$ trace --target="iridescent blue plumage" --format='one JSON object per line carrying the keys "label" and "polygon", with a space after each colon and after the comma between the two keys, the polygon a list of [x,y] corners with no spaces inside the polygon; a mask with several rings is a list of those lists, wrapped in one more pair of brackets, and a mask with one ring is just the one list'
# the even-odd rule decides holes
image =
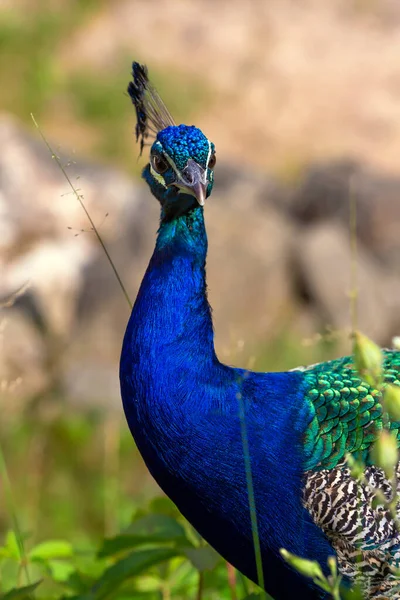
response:
{"label": "iridescent blue plumage", "polygon": [[300,576],[290,571],[279,555],[279,548],[284,546],[303,556],[320,558],[324,564],[333,550],[302,505],[302,435],[310,419],[308,408],[302,401],[302,373],[262,375],[229,368],[219,362],[214,351],[211,315],[206,296],[205,263],[207,244],[202,207],[197,207],[177,219],[162,224],[155,249],[138,295],[125,336],[121,360],[121,388],[126,417],[140,452],[154,478],[192,524],[224,557],[255,581],[256,575],[237,395],[241,394],[245,401],[253,476],[267,589],[276,599],[289,598],[301,591],[310,598],[319,597]]}
{"label": "iridescent blue plumage", "polygon": [[[276,599],[326,597],[312,583],[288,567],[279,554],[281,548],[326,565],[328,556],[337,554],[343,575],[353,576],[358,551],[368,569],[374,569],[374,590],[382,591],[387,565],[400,563],[400,541],[386,515],[373,508],[369,489],[356,486],[343,462],[345,451],[367,453],[381,426],[383,417],[377,391],[360,384],[349,358],[286,373],[255,373],[229,367],[219,362],[214,349],[212,318],[206,291],[205,267],[207,248],[203,203],[212,190],[215,149],[199,129],[182,125],[162,126],[163,120],[151,113],[155,139],[143,175],[161,206],[161,221],[155,249],[140,288],[124,338],[120,369],[121,390],[126,417],[140,452],[156,481],[205,539],[230,562],[253,580],[257,580],[250,516],[238,397],[243,400],[266,589]],[[145,91],[138,86],[131,95],[136,107],[145,112],[144,128],[147,122]],[[400,362],[398,352],[387,356],[387,366],[397,382]],[[353,504],[361,494],[364,500],[361,538]],[[378,470],[371,465],[366,475],[372,486],[377,481],[385,489]]]}
{"label": "iridescent blue plumage", "polygon": [[198,128],[181,124],[178,126],[170,126],[158,133],[157,138],[164,150],[176,165],[178,169],[183,169],[191,157],[194,160],[206,169],[210,152],[214,150],[214,146]]}

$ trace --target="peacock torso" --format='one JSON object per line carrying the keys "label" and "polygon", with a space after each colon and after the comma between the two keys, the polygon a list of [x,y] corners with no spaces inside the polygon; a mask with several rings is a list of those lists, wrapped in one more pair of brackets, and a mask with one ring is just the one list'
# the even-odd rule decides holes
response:
{"label": "peacock torso", "polygon": [[[381,470],[372,465],[371,447],[383,425],[382,394],[361,380],[349,357],[283,373],[251,373],[220,364],[214,352],[211,316],[206,296],[204,263],[198,259],[199,245],[194,256],[173,237],[170,241],[175,250],[168,244],[156,248],[132,314],[125,339],[121,365],[121,383],[126,415],[139,449],[154,477],[198,531],[226,558],[251,578],[256,579],[240,425],[238,398],[243,400],[250,447],[251,462],[266,580],[281,572],[268,590],[275,598],[288,598],[300,585],[296,578],[283,585],[285,567],[279,560],[279,549],[283,547],[301,556],[316,559],[324,566],[328,556],[336,553],[340,572],[351,582],[360,576],[371,598],[382,598],[397,585],[390,568],[398,566],[400,541],[395,524],[384,507],[374,505],[373,488],[380,487],[389,499],[392,491]],[[355,482],[346,464],[347,452],[364,461],[367,466],[364,476],[368,484]],[[400,353],[385,351],[386,382],[397,384]],[[196,218],[180,225],[192,232],[204,231],[201,211]],[[306,583],[307,598],[320,597],[320,593]],[[387,426],[398,433],[400,423],[387,421]]]}
{"label": "peacock torso", "polygon": [[[212,191],[215,162],[215,147],[195,126],[176,125],[148,80],[146,67],[133,63],[133,79],[128,89],[137,113],[137,135],[142,145],[151,132],[155,137],[143,176],[161,207],[161,219],[156,246],[139,291],[124,338],[120,367],[121,394],[127,421],[137,445],[152,475],[189,521],[222,556],[250,578],[257,581],[248,487],[250,468],[266,590],[277,600],[326,598],[326,594],[292,568],[281,558],[280,549],[320,563],[326,573],[328,556],[337,555],[339,568],[347,585],[360,577],[367,598],[400,598],[393,569],[399,567],[399,535],[393,515],[388,512],[386,502],[377,503],[373,490],[379,488],[388,500],[395,493],[374,461],[371,449],[384,425],[399,437],[400,422],[391,422],[381,407],[382,393],[361,380],[349,357],[281,373],[256,373],[224,365],[216,357],[211,312],[207,297],[205,269],[207,245],[203,205]],[[385,382],[399,385],[400,353],[385,350]],[[349,455],[365,464],[361,479],[354,478],[347,465]],[[249,442],[246,453],[243,434]]]}

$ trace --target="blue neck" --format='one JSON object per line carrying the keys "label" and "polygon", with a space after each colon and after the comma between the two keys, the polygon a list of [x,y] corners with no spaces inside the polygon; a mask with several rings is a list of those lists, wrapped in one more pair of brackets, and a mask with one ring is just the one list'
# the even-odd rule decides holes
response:
{"label": "blue neck", "polygon": [[120,364],[121,391],[127,420],[139,450],[156,481],[200,533],[229,561],[255,581],[256,576],[239,413],[238,398],[242,399],[245,411],[256,503],[261,509],[258,515],[266,580],[271,581],[269,591],[278,599],[298,596],[310,598],[318,597],[308,589],[310,584],[288,570],[279,555],[279,548],[287,546],[296,554],[306,557],[319,557],[322,565],[333,551],[302,506],[303,466],[303,434],[311,418],[303,394],[303,373],[249,373],[223,365],[218,361],[214,349],[211,313],[206,294],[205,268],[207,241],[202,208],[195,207],[183,216],[162,221],[155,249],[138,294],[125,335]]}
{"label": "blue neck", "polygon": [[185,363],[193,350],[196,354],[196,359],[207,363],[216,360],[214,348],[211,313],[206,294],[205,267],[207,248],[207,241],[202,208],[197,206],[188,213],[170,221],[162,221],[155,248],[137,298],[132,318],[146,324],[144,334],[146,338],[138,341],[152,353],[168,344],[173,345],[165,359],[177,360],[176,352],[182,355],[182,359]]}
{"label": "blue neck", "polygon": [[[166,490],[168,479],[163,485],[162,480],[164,470],[163,463],[174,461],[177,469],[180,462],[179,446],[171,442],[171,436],[180,434],[191,427],[186,423],[193,411],[214,398],[212,394],[203,394],[205,380],[215,380],[217,370],[226,369],[230,380],[233,373],[218,362],[214,349],[211,313],[206,294],[205,268],[207,241],[202,208],[196,207],[188,213],[170,221],[163,221],[163,213],[155,249],[144,277],[126,330],[121,357],[120,372],[122,397],[128,422],[139,449],[155,479]],[[176,448],[171,454],[170,446]]]}

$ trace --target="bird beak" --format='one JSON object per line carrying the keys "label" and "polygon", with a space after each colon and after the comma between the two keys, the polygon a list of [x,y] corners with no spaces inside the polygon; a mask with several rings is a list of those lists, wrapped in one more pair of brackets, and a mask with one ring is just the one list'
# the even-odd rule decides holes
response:
{"label": "bird beak", "polygon": [[184,192],[195,197],[200,206],[204,206],[207,193],[208,182],[207,179],[207,170],[202,167],[191,158],[182,172],[181,180],[175,182],[174,185]]}
{"label": "bird beak", "polygon": [[200,182],[196,182],[192,187],[192,192],[200,206],[204,206],[207,192],[207,183]]}

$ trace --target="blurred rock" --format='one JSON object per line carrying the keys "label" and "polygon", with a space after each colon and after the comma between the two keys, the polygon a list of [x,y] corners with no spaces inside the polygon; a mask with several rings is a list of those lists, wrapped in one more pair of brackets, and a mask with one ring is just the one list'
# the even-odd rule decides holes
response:
{"label": "blurred rock", "polygon": [[238,342],[246,340],[250,345],[265,338],[281,326],[287,315],[292,309],[294,300],[290,274],[290,242],[293,232],[290,222],[272,206],[261,201],[260,187],[265,187],[265,181],[258,182],[253,183],[240,181],[212,195],[206,211],[206,222],[209,241],[209,250],[207,266],[209,298],[214,314],[214,322],[216,334],[216,349],[227,358]]}
{"label": "blurred rock", "polygon": [[[115,277],[103,253],[82,207],[43,143],[32,137],[12,119],[4,115],[0,120],[0,142],[5,151],[0,154],[0,211],[1,215],[0,258],[0,302],[8,299],[23,286],[27,286],[27,292],[13,301],[13,310],[3,308],[2,312],[9,323],[8,331],[17,331],[12,335],[15,345],[5,344],[3,349],[4,379],[15,378],[17,367],[11,369],[8,365],[14,364],[15,348],[24,338],[22,323],[28,319],[45,349],[40,360],[46,381],[41,381],[42,391],[60,387],[60,382],[50,380],[61,376],[60,369],[49,369],[49,354],[54,355],[60,348],[60,356],[52,356],[60,364],[74,345],[74,333],[80,330],[80,314],[84,292],[89,286],[96,291],[91,296],[92,311],[98,308],[94,298],[99,297],[98,304],[104,304],[107,298],[107,288],[114,288],[119,292]],[[112,246],[122,235],[132,233],[132,225],[125,226],[127,211],[130,223],[135,222],[135,215],[142,205],[141,192],[128,177],[112,169],[79,161],[79,166],[61,154],[60,159],[73,183],[83,195],[83,200],[106,245]],[[21,376],[26,383],[19,386],[15,393],[34,396],[38,391],[36,383],[36,362],[21,354]],[[98,279],[93,275],[97,261],[101,261],[106,276]],[[136,256],[144,254],[141,250],[131,253],[129,260],[132,267]],[[25,333],[28,347],[32,331]],[[32,382],[28,372],[32,362]],[[128,250],[137,242],[130,242]],[[90,356],[91,348],[85,349]]]}
{"label": "blurred rock", "polygon": [[[1,213],[0,262],[2,266],[2,276],[0,282],[0,299],[9,296],[22,286],[29,282],[46,325],[51,332],[68,337],[76,311],[76,304],[83,281],[84,270],[98,252],[98,243],[79,202],[43,143],[33,138],[8,117],[4,116],[0,120],[0,145],[7,150],[0,155],[0,209]],[[85,205],[106,243],[119,235],[122,210],[129,204],[138,205],[137,189],[127,177],[111,169],[80,162],[78,167],[62,155],[61,161],[74,185],[83,190]]]}
{"label": "blurred rock", "polygon": [[291,216],[302,225],[309,225],[322,220],[335,219],[341,222],[343,227],[348,231],[350,227],[350,202],[355,201],[357,220],[357,235],[364,245],[372,251],[374,255],[392,268],[399,269],[400,263],[400,238],[398,225],[400,221],[400,177],[379,174],[354,161],[341,160],[332,162],[315,164],[306,169],[296,190],[285,197],[283,202]]}
{"label": "blurred rock", "polygon": [[46,391],[48,379],[45,341],[31,320],[21,312],[10,308],[0,315],[0,386],[2,400],[7,403],[7,414],[17,412],[21,407],[19,400],[23,398],[31,398]]}
{"label": "blurred rock", "polygon": [[[348,232],[339,224],[325,221],[314,225],[298,236],[295,257],[296,264],[299,269],[299,281],[310,303],[319,314],[321,321],[338,330],[348,329],[351,323],[350,300],[352,289],[352,258]],[[378,264],[375,258],[365,249],[360,247],[357,254],[356,276],[357,294],[357,328],[367,332],[375,340],[388,341],[392,333],[391,327],[393,322],[393,296],[400,300],[400,280],[396,290],[393,288],[394,282],[387,270]]]}

